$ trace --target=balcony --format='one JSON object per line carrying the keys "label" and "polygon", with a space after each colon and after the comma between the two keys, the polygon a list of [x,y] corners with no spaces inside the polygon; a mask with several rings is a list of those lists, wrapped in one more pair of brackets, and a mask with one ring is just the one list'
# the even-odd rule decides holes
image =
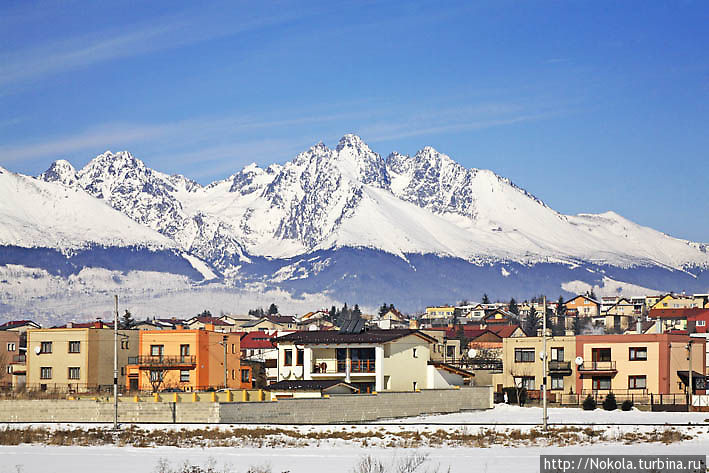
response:
{"label": "balcony", "polygon": [[593,361],[589,362],[585,361],[578,368],[579,372],[584,374],[597,373],[604,374],[617,373],[616,365],[616,361]]}
{"label": "balcony", "polygon": [[139,356],[135,357],[128,357],[128,365],[138,365],[139,369],[146,370],[159,368],[176,369],[188,369],[196,367],[196,360],[195,356]]}
{"label": "balcony", "polygon": [[564,361],[550,360],[548,366],[548,370],[550,374],[555,374],[572,375],[571,361]]}
{"label": "balcony", "polygon": [[312,371],[313,374],[345,374],[347,370],[347,362],[350,361],[350,373],[354,374],[361,373],[375,373],[376,369],[375,359],[355,360],[347,360],[342,359],[338,360],[330,360],[319,362],[315,360]]}

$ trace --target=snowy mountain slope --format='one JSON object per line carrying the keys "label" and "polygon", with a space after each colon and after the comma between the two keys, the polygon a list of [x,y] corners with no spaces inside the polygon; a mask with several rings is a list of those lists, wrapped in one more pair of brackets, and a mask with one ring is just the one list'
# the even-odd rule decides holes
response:
{"label": "snowy mountain slope", "polygon": [[152,249],[173,249],[177,247],[173,241],[142,225],[138,224],[77,187],[69,187],[59,183],[45,182],[18,174],[0,168],[0,222],[0,245],[9,245],[28,248],[41,247],[58,249],[64,252],[93,245],[114,246],[137,246]]}

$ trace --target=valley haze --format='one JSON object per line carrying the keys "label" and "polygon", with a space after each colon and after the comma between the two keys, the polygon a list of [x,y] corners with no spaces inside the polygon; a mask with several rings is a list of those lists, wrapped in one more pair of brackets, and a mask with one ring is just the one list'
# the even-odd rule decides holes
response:
{"label": "valley haze", "polygon": [[709,245],[680,239],[634,223],[611,211],[600,214],[563,215],[503,176],[487,170],[465,168],[446,155],[428,146],[411,156],[392,153],[385,157],[374,152],[359,136],[347,134],[331,149],[320,142],[283,165],[249,165],[230,177],[204,186],[182,175],[169,175],[149,168],[130,152],[104,152],[79,170],[61,159],[36,178],[0,169],[0,317],[55,322],[109,315],[114,292],[120,295],[123,306],[140,316],[187,316],[202,310],[240,312],[276,301],[282,310],[300,313],[345,302],[373,309],[385,301],[412,313],[429,305],[479,299],[486,292],[492,299],[527,298],[543,293],[553,298],[593,289],[598,295],[625,295],[671,291],[709,292]]}

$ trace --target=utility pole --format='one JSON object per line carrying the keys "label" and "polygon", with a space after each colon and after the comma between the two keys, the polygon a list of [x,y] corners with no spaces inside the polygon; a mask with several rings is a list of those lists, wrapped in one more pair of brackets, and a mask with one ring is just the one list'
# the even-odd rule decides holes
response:
{"label": "utility pole", "polygon": [[224,356],[223,364],[224,366],[224,388],[227,389],[227,382],[228,378],[227,373],[228,373],[227,364],[227,335],[223,335]]}
{"label": "utility pole", "polygon": [[114,369],[113,378],[114,410],[114,431],[118,431],[118,365],[117,361],[118,321],[118,296],[116,293],[115,298],[115,305],[114,328]]}
{"label": "utility pole", "polygon": [[688,376],[689,380],[689,402],[688,411],[692,412],[691,411],[692,407],[693,385],[693,379],[692,356],[692,344],[693,342],[690,337],[687,347],[688,352],[689,368]]}
{"label": "utility pole", "polygon": [[543,368],[542,372],[543,374],[542,392],[543,398],[543,430],[547,431],[547,385],[546,387],[547,379],[547,344],[546,338],[547,322],[546,324],[547,316],[547,312],[546,295],[543,298],[543,329],[542,333],[543,345],[543,355],[542,360]]}

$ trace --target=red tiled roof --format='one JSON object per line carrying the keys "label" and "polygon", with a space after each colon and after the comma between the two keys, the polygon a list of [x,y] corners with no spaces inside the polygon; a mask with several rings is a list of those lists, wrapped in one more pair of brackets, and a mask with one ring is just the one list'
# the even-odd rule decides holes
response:
{"label": "red tiled roof", "polygon": [[500,326],[489,326],[489,330],[495,333],[502,338],[508,338],[521,326],[517,325],[504,325]]}
{"label": "red tiled roof", "polygon": [[198,322],[205,324],[212,324],[215,326],[232,326],[234,325],[214,317],[206,316],[198,316],[193,319],[191,319],[191,323]]}
{"label": "red tiled roof", "polygon": [[25,325],[32,324],[39,326],[39,325],[34,322],[30,320],[16,320],[14,321],[10,321],[3,323],[5,324],[0,325],[0,330],[4,330],[7,329],[21,326]]}
{"label": "red tiled roof", "polygon": [[266,334],[266,333],[259,331],[247,333],[243,338],[242,336],[240,344],[241,349],[261,349],[274,348],[273,340],[275,337]]}
{"label": "red tiled roof", "polygon": [[108,323],[101,321],[96,321],[94,322],[71,323],[71,327],[68,327],[68,324],[57,326],[51,327],[56,329],[65,328],[113,328],[113,323]]}
{"label": "red tiled roof", "polygon": [[681,318],[709,317],[709,309],[699,308],[678,308],[674,309],[651,309],[648,314],[648,318],[660,318],[664,319]]}

